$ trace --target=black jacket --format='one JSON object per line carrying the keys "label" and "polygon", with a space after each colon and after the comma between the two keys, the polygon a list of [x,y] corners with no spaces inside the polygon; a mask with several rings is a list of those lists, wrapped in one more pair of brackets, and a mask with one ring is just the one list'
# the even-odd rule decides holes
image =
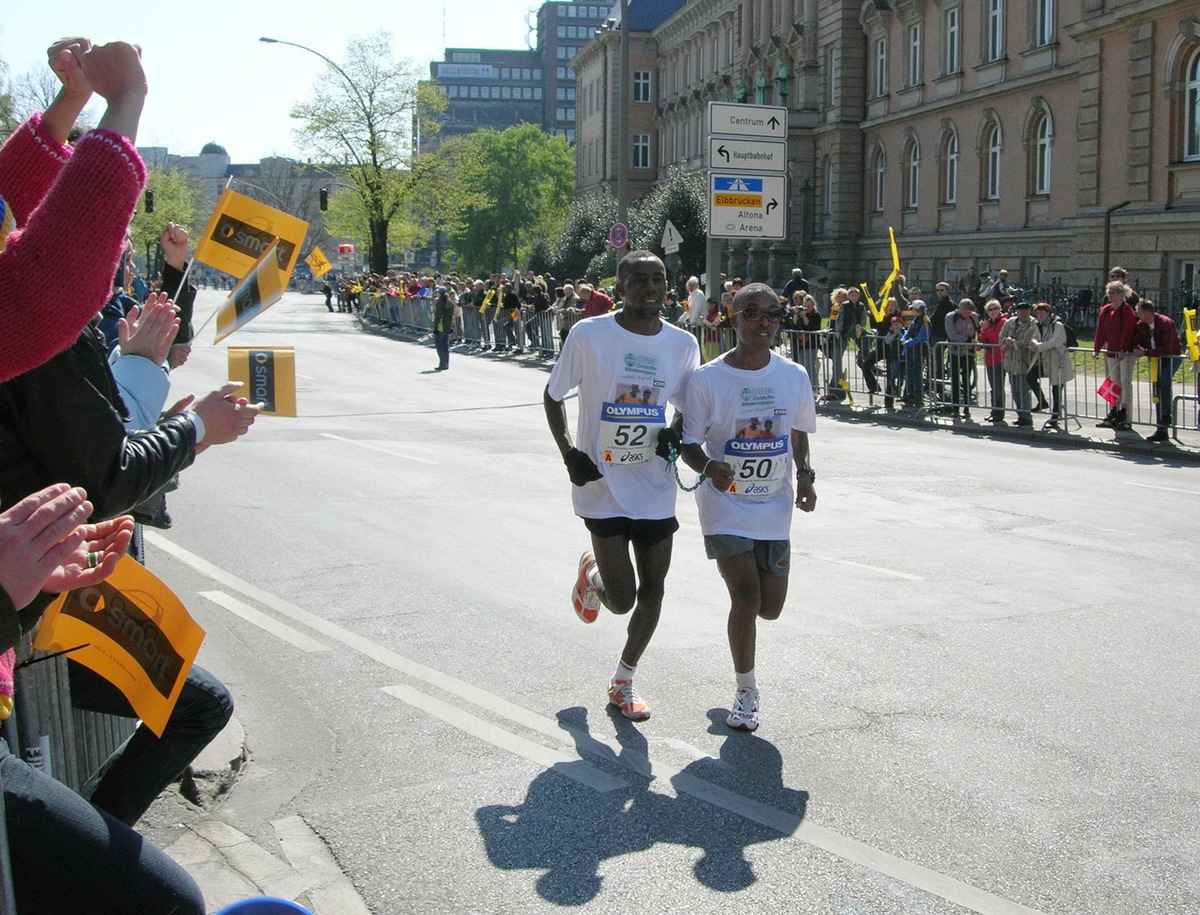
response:
{"label": "black jacket", "polygon": [[[94,507],[93,522],[126,513],[165,486],[174,475],[191,464],[195,454],[195,429],[190,419],[180,415],[160,421],[153,429],[129,433],[124,429],[125,408],[108,365],[104,344],[94,319],[71,347],[38,367],[0,385],[0,504],[6,507],[47,486],[61,482],[83,487]],[[21,629],[31,626],[51,599],[43,594],[21,616]],[[5,647],[8,616],[0,605],[0,647]]]}

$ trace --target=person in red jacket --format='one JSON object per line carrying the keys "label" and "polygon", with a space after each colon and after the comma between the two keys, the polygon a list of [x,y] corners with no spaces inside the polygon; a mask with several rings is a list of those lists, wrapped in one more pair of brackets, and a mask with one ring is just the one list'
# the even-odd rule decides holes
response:
{"label": "person in red jacket", "polygon": [[985,305],[985,317],[980,326],[978,337],[979,343],[985,345],[984,352],[985,369],[989,383],[991,411],[986,418],[988,422],[997,423],[1003,420],[1005,408],[1005,396],[1004,392],[1005,376],[1003,365],[1003,348],[999,346],[1000,332],[1009,316],[1002,309],[1001,303],[996,299],[988,299]]}
{"label": "person in red jacket", "polygon": [[590,284],[582,283],[578,290],[579,297],[584,303],[583,311],[581,317],[585,318],[605,314],[612,310],[613,302],[610,296],[599,290],[594,289]]}
{"label": "person in red jacket", "polygon": [[1163,444],[1169,441],[1168,427],[1172,424],[1173,390],[1173,377],[1181,361],[1182,348],[1179,333],[1174,321],[1165,315],[1157,313],[1153,302],[1149,300],[1140,300],[1137,310],[1138,322],[1134,330],[1132,343],[1134,356],[1157,360],[1157,378],[1151,368],[1151,389],[1156,401],[1156,432],[1146,440]]}
{"label": "person in red jacket", "polygon": [[1128,409],[1131,402],[1132,376],[1135,359],[1133,352],[1133,335],[1138,319],[1133,307],[1128,300],[1130,289],[1121,281],[1111,281],[1106,287],[1106,302],[1100,310],[1096,326],[1093,353],[1096,358],[1101,350],[1105,351],[1105,375],[1114,387],[1116,396],[1106,417],[1096,425],[1102,428],[1129,429]]}

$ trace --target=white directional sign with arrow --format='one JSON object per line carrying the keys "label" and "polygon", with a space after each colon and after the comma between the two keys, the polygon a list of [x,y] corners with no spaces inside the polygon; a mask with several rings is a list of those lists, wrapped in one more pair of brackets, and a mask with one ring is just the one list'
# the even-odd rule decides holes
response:
{"label": "white directional sign with arrow", "polygon": [[709,175],[710,192],[709,203],[709,236],[716,238],[753,238],[782,239],[786,237],[786,214],[787,210],[786,177],[782,175],[755,175],[724,173],[713,169]]}
{"label": "white directional sign with arrow", "polygon": [[787,109],[783,107],[716,102],[710,102],[708,107],[709,117],[709,133],[727,136],[776,139],[787,139]]}
{"label": "white directional sign with arrow", "polygon": [[709,167],[718,170],[741,170],[784,174],[787,170],[787,143],[782,140],[757,140],[733,139],[717,136],[709,136]]}

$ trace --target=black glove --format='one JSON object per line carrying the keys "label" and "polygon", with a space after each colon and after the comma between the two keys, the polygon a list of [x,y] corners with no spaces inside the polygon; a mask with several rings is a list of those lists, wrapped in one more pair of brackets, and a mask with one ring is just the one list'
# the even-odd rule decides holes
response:
{"label": "black glove", "polygon": [[602,475],[591,458],[586,454],[577,448],[573,448],[563,457],[571,482],[577,486],[583,486],[590,482],[601,479]]}
{"label": "black glove", "polygon": [[682,441],[680,434],[671,426],[665,426],[658,434],[657,440],[656,455],[669,463],[672,458],[672,448],[677,456],[681,449]]}

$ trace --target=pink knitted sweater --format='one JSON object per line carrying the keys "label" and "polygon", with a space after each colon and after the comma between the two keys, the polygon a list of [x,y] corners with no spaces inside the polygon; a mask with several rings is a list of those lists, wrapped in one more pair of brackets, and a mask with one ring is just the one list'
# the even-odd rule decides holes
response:
{"label": "pink knitted sweater", "polygon": [[124,247],[125,235],[146,177],[145,166],[127,138],[106,129],[86,132],[73,150],[56,142],[42,125],[40,115],[34,114],[0,148],[0,195],[11,209],[17,225],[0,254],[0,383],[35,367],[69,346],[111,295],[114,274]]}

